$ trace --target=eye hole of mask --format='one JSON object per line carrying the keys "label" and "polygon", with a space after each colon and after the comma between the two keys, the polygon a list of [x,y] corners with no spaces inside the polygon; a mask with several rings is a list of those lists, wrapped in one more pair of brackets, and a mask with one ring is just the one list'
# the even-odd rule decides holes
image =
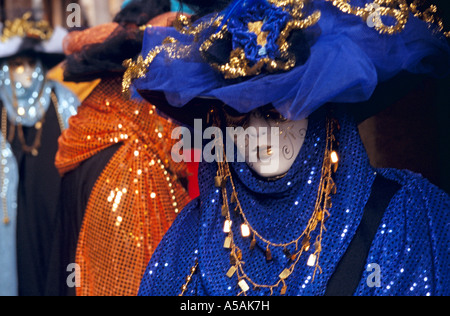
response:
{"label": "eye hole of mask", "polygon": [[230,127],[242,127],[246,128],[248,125],[249,118],[249,114],[247,113],[241,113],[228,106],[224,106],[224,114],[226,121],[226,125]]}
{"label": "eye hole of mask", "polygon": [[265,119],[265,120],[272,121],[278,123],[284,122],[288,120],[274,108],[272,104],[268,104],[270,105],[265,106],[258,110],[259,114],[259,116]]}
{"label": "eye hole of mask", "polygon": [[27,57],[18,57],[16,58],[10,59],[8,62],[9,66],[14,69],[17,68],[22,67],[26,65],[28,65],[33,68],[35,67],[37,62],[36,61],[35,59]]}
{"label": "eye hole of mask", "polygon": [[[240,126],[246,128],[249,126],[250,115],[251,113],[241,113],[235,110],[230,107],[226,106],[224,110],[227,126],[231,126],[238,127]],[[273,105],[269,104],[259,109],[253,113],[256,116],[272,122],[281,123],[288,120],[274,108]]]}

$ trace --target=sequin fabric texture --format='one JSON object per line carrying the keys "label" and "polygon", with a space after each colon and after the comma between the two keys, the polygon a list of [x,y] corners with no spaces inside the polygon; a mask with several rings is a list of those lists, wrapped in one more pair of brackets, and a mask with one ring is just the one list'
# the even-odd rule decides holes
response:
{"label": "sequin fabric texture", "polygon": [[[17,261],[16,257],[17,215],[17,191],[19,180],[19,174],[17,162],[13,153],[10,145],[0,132],[1,150],[1,166],[0,172],[2,173],[1,194],[0,215],[3,219],[0,223],[0,265],[2,268],[0,271],[0,296],[14,296],[18,294]],[[9,222],[7,225],[5,221]]]}
{"label": "sequin fabric texture", "polygon": [[120,78],[102,81],[79,109],[79,114],[70,120],[70,127],[60,138],[60,149],[56,158],[56,163],[61,175],[77,167],[80,163],[106,148],[119,143],[123,143],[101,174],[90,196],[79,239],[76,260],[81,268],[81,286],[77,291],[77,295],[101,296],[136,295],[143,274],[153,252],[181,209],[190,201],[188,194],[178,179],[186,176],[186,166],[182,164],[170,164],[170,149],[174,142],[170,136],[175,125],[157,115],[153,106],[144,101],[124,101],[120,94]]}
{"label": "sequin fabric texture", "polygon": [[[448,237],[450,201],[449,196],[420,176],[407,171],[393,170],[375,170],[370,165],[356,126],[346,115],[338,115],[342,128],[337,136],[340,143],[340,165],[336,178],[338,193],[333,198],[333,205],[322,243],[323,250],[320,263],[323,272],[313,280],[314,268],[307,266],[308,255],[301,259],[297,268],[289,279],[287,296],[319,296],[325,294],[327,284],[353,238],[362,218],[364,208],[369,198],[374,180],[378,173],[399,183],[402,187],[392,200],[385,214],[369,253],[367,264],[378,264],[381,271],[381,287],[373,287],[369,281],[372,270],[363,274],[355,295],[362,296],[413,295],[421,296],[449,295],[449,276]],[[223,219],[220,208],[222,204],[220,192],[213,186],[217,168],[215,164],[203,163],[200,167],[200,198],[192,202],[180,215],[161,243],[151,260],[143,279],[139,294],[154,296],[179,295],[193,266],[198,262],[198,267],[184,295],[189,296],[234,296],[239,294],[238,280],[226,276],[230,263],[229,249],[224,249]],[[324,150],[325,119],[316,113],[310,119],[310,125],[305,143],[300,155],[286,177],[271,183],[256,179],[245,163],[232,163],[231,167],[241,203],[252,226],[273,242],[285,242],[299,236],[304,229],[314,207]],[[272,251],[273,260],[268,263],[265,257],[265,248],[258,245],[253,251],[249,248],[251,240],[238,238],[236,242],[244,254],[246,273],[257,282],[270,285],[276,281],[280,272],[288,266],[288,260],[282,250]],[[270,295],[270,291],[249,289],[248,295]],[[233,220],[234,233],[239,236],[240,219],[236,216]],[[281,291],[275,291],[272,295],[279,295]]]}

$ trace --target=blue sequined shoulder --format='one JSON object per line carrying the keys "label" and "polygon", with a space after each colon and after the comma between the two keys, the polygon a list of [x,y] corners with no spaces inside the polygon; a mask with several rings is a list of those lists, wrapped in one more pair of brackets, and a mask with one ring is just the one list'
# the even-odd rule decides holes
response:
{"label": "blue sequined shoulder", "polygon": [[376,171],[387,178],[400,183],[402,187],[392,200],[386,212],[372,246],[368,259],[368,264],[375,263],[381,268],[382,278],[381,286],[372,288],[368,287],[366,282],[371,272],[366,272],[357,291],[356,295],[369,296],[446,296],[450,294],[449,287],[450,282],[449,265],[450,265],[448,248],[449,246],[448,233],[450,226],[450,199],[449,195],[418,174],[405,170],[383,169]]}

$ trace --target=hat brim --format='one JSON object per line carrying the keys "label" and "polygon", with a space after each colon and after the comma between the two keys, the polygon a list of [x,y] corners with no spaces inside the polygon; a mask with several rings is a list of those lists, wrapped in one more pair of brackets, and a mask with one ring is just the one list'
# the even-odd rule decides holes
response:
{"label": "hat brim", "polygon": [[[376,115],[397,102],[414,90],[424,79],[423,75],[414,74],[404,71],[388,81],[380,83],[377,87],[371,98],[365,102],[342,104],[345,108],[354,118],[358,124]],[[146,100],[157,108],[162,115],[176,121],[181,124],[186,126],[193,127],[196,119],[201,119],[205,125],[209,125],[208,119],[208,114],[215,106],[224,106],[223,102],[217,99],[205,98],[196,98],[191,101],[181,108],[173,106],[170,104],[164,92],[159,91],[141,90],[137,92]]]}
{"label": "hat brim", "polygon": [[58,64],[65,58],[62,47],[63,38],[67,35],[67,30],[57,26],[54,30],[52,38],[47,41],[42,41],[38,39],[24,37],[26,38],[16,37],[11,38],[5,42],[0,42],[0,61],[2,61],[19,56],[25,55],[41,59],[41,60],[45,67],[49,69],[52,68]]}

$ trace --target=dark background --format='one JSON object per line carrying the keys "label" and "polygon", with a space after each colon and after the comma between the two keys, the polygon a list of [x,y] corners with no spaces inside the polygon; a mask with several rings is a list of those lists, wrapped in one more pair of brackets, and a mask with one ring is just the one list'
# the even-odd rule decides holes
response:
{"label": "dark background", "polygon": [[[440,80],[425,79],[417,85],[399,101],[383,110],[375,116],[363,122],[360,126],[361,135],[371,160],[372,166],[384,168],[408,169],[422,175],[450,194],[450,78]],[[450,0],[435,0],[434,3],[440,8],[446,31],[450,31]]]}

